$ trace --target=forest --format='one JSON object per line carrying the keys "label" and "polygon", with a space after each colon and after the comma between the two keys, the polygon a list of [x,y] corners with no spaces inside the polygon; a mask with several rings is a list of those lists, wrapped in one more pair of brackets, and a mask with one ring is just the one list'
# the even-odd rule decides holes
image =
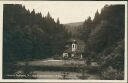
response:
{"label": "forest", "polygon": [[89,16],[85,21],[83,25],[79,27],[79,33],[80,33],[78,37],[84,40],[86,44],[84,55],[85,55],[85,59],[89,61],[89,62],[94,61],[95,61],[101,65],[101,70],[103,74],[102,74],[105,79],[123,79],[124,72],[124,45],[125,21],[125,6],[123,5],[106,5],[101,11],[101,13],[100,13],[97,11],[93,20]]}
{"label": "forest", "polygon": [[97,9],[97,11],[93,20],[90,16],[84,21],[82,25],[78,26],[77,25],[76,32],[78,34],[72,35],[68,30],[62,23],[61,25],[59,18],[55,21],[50,14],[50,10],[46,16],[42,16],[41,12],[35,14],[35,10],[31,11],[31,12],[25,8],[26,7],[19,4],[6,4],[4,5],[3,18],[3,69],[3,77],[7,78],[4,75],[13,73],[16,71],[15,64],[19,61],[28,61],[42,59],[48,58],[56,56],[61,55],[65,45],[66,41],[73,37],[78,38],[84,41],[86,45],[85,47],[84,54],[84,59],[88,61],[88,65],[91,61],[96,61],[97,63],[101,65],[101,74],[104,79],[116,79],[120,80],[124,79],[124,43],[125,35],[124,37],[125,31],[125,6],[123,5],[105,5],[102,9],[100,14]]}
{"label": "forest", "polygon": [[[25,61],[29,61],[29,60],[52,57],[52,55],[59,54],[60,54],[65,42],[69,37],[69,36],[66,30],[62,24],[60,24],[59,19],[58,17],[57,22],[51,17],[49,11],[47,15],[48,16],[42,17],[41,13],[35,13],[35,11],[34,9],[31,13],[30,11],[25,9],[25,6],[24,6],[17,4],[12,4],[6,5],[5,3],[4,8],[4,12],[3,27],[4,25],[3,32],[4,37],[3,42],[3,54],[4,66],[5,70],[7,67],[11,68],[11,70],[13,70],[12,65],[13,65],[18,61],[22,60]],[[8,72],[6,72],[7,74],[10,70],[9,68]]]}

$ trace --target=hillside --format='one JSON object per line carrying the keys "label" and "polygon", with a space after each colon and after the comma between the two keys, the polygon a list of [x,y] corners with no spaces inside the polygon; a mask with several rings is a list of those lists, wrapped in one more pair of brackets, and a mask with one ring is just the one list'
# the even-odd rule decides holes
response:
{"label": "hillside", "polygon": [[70,33],[74,36],[78,35],[78,32],[81,27],[83,24],[83,22],[76,22],[72,23],[64,24],[65,28],[69,31],[67,32],[72,32]]}
{"label": "hillside", "polygon": [[79,26],[83,24],[83,22],[73,22],[75,23],[71,23],[63,24],[66,26],[75,27]]}

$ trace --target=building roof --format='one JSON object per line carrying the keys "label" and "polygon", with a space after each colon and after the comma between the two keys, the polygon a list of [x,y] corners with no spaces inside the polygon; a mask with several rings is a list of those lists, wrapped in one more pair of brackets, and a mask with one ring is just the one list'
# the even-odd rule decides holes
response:
{"label": "building roof", "polygon": [[78,42],[74,39],[70,39],[66,42],[69,43],[76,43]]}
{"label": "building roof", "polygon": [[[75,40],[75,42],[78,42],[76,44],[78,45],[77,48],[76,52],[79,53],[83,53],[84,52],[85,44],[82,40],[77,40],[79,39]],[[72,53],[72,46],[71,45],[66,49],[63,51],[67,53]],[[71,39],[67,42],[72,42],[73,44],[74,39]]]}
{"label": "building roof", "polygon": [[64,53],[72,53],[72,49],[71,48],[67,48],[69,49],[64,50]]}

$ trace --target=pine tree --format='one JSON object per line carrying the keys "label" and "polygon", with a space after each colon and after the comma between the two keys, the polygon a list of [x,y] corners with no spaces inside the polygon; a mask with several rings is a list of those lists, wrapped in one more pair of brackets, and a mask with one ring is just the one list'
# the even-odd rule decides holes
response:
{"label": "pine tree", "polygon": [[31,15],[33,15],[34,17],[35,13],[35,10],[33,9],[31,13]]}
{"label": "pine tree", "polygon": [[60,24],[59,18],[57,18],[57,24]]}
{"label": "pine tree", "polygon": [[100,19],[100,15],[98,11],[99,10],[97,10],[94,17],[93,22],[93,23],[95,27],[98,23],[99,25]]}
{"label": "pine tree", "polygon": [[48,11],[46,18],[49,18],[50,20],[51,16],[49,12]]}

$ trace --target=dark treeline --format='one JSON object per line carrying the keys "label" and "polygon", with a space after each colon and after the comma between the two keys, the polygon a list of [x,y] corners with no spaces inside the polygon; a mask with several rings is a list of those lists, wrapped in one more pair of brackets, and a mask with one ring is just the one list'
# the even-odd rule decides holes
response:
{"label": "dark treeline", "polygon": [[124,27],[125,21],[125,6],[123,5],[109,5],[111,6],[106,5],[101,11],[101,13],[100,13],[97,11],[93,20],[89,16],[88,19],[86,19],[84,23],[79,30],[80,32],[79,38],[80,38],[85,41],[86,45],[85,50],[85,57],[88,62],[95,61],[102,65],[103,71],[104,74],[102,74],[105,79],[123,79],[124,63],[124,33],[125,25]]}
{"label": "dark treeline", "polygon": [[17,62],[18,61],[27,61],[35,59],[41,59],[51,57],[57,54],[60,54],[62,51],[65,44],[65,42],[69,37],[69,36],[66,30],[62,24],[61,25],[59,20],[58,18],[56,23],[52,17],[51,18],[49,11],[47,15],[47,16],[42,17],[41,13],[35,13],[34,9],[31,13],[28,9],[27,11],[24,6],[17,4],[6,4],[4,5],[3,31],[3,58],[4,64],[3,62],[5,74],[6,73],[10,74],[9,71],[12,72],[13,68],[13,64]]}

